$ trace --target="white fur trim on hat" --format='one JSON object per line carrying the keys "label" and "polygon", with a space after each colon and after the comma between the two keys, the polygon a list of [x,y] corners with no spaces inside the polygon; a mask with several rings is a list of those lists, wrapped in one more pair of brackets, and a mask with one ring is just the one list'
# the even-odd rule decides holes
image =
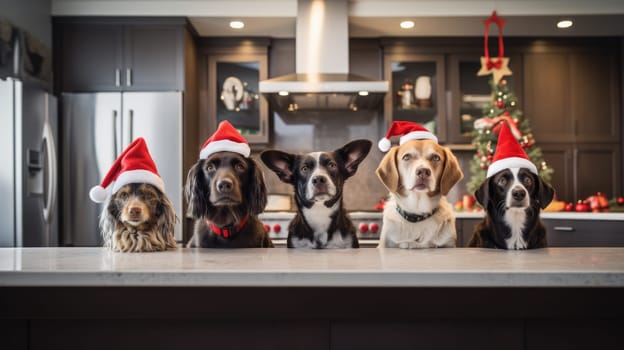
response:
{"label": "white fur trim on hat", "polygon": [[399,144],[401,145],[410,140],[428,139],[438,143],[438,140],[436,136],[430,132],[426,131],[413,131],[400,137]]}
{"label": "white fur trim on hat", "polygon": [[205,147],[200,151],[200,159],[206,159],[210,155],[217,152],[223,152],[225,151],[239,153],[245,157],[249,157],[250,153],[250,148],[248,144],[236,142],[230,140],[224,139],[225,140],[212,141]]}
{"label": "white fur trim on hat", "polygon": [[115,193],[122,187],[128,184],[135,183],[146,183],[150,184],[154,186],[164,193],[164,182],[159,176],[155,174],[150,171],[144,170],[130,170],[122,173],[117,177],[116,181],[115,181],[110,185],[108,186],[112,188],[111,195]]}
{"label": "white fur trim on hat", "polygon": [[486,178],[490,177],[502,170],[512,168],[526,168],[530,170],[534,174],[538,175],[538,171],[535,165],[530,161],[524,158],[518,157],[509,157],[507,158],[499,159],[491,164],[488,168]]}
{"label": "white fur trim on hat", "polygon": [[383,152],[387,152],[391,147],[391,143],[389,139],[385,137],[378,141],[378,148]]}

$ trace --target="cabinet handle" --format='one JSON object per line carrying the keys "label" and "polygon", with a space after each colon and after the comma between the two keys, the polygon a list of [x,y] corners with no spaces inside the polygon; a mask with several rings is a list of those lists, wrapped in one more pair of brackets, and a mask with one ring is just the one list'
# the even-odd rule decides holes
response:
{"label": "cabinet handle", "polygon": [[133,135],[134,113],[133,109],[129,109],[129,136],[130,138],[128,144],[130,144],[133,140],[134,136]]}
{"label": "cabinet handle", "polygon": [[127,86],[131,86],[132,84],[132,72],[130,68],[127,68],[126,71],[126,80]]}
{"label": "cabinet handle", "polygon": [[118,140],[117,139],[117,111],[113,109],[112,113],[113,133],[112,132],[113,142],[113,159],[114,159],[119,156],[117,145]]}
{"label": "cabinet handle", "polygon": [[120,69],[115,69],[115,83],[116,87],[119,87],[120,85]]}
{"label": "cabinet handle", "polygon": [[553,229],[556,231],[561,231],[570,232],[574,231],[574,228],[569,226],[555,226]]}

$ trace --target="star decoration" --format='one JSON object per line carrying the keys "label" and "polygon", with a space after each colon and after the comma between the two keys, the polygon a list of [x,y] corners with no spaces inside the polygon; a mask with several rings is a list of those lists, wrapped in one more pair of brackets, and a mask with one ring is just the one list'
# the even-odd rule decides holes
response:
{"label": "star decoration", "polygon": [[509,58],[505,57],[500,58],[493,60],[487,58],[482,56],[481,59],[481,67],[477,75],[482,76],[492,74],[494,79],[495,83],[497,83],[501,80],[503,76],[512,75],[512,71],[508,68],[509,62]]}

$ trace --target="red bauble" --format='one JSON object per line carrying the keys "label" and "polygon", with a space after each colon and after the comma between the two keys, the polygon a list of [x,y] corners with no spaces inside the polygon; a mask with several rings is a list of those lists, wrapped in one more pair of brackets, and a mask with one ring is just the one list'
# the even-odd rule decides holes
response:
{"label": "red bauble", "polygon": [[575,211],[578,212],[590,212],[591,210],[591,208],[589,204],[580,200],[579,199],[575,206]]}
{"label": "red bauble", "polygon": [[501,108],[501,109],[504,108],[504,103],[501,101],[496,101],[495,103],[496,107]]}
{"label": "red bauble", "polygon": [[618,197],[617,197],[616,201],[619,206],[620,206],[624,205],[624,197],[620,196]]}
{"label": "red bauble", "polygon": [[574,203],[570,202],[568,203],[566,203],[564,209],[567,212],[573,212],[575,208],[575,207]]}

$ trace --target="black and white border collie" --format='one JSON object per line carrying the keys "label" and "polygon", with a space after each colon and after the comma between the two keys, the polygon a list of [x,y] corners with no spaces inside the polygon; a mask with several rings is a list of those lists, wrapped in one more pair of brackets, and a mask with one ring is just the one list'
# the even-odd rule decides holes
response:
{"label": "black and white border collie", "polygon": [[298,155],[276,150],[266,150],[261,155],[262,161],[284,182],[294,186],[297,209],[297,216],[290,222],[287,243],[288,248],[358,248],[359,246],[355,228],[343,206],[342,200],[344,183],[347,179],[355,174],[359,165],[369,153],[372,143],[367,140],[355,140],[332,152],[316,152]]}
{"label": "black and white border collie", "polygon": [[525,168],[508,168],[500,171],[487,179],[475,193],[476,199],[484,209],[486,214],[484,219],[476,228],[469,245],[471,247],[493,248],[514,250],[525,249],[542,248],[547,246],[546,230],[540,219],[540,210],[546,207],[552,200],[554,196],[554,189],[539,177]]}

